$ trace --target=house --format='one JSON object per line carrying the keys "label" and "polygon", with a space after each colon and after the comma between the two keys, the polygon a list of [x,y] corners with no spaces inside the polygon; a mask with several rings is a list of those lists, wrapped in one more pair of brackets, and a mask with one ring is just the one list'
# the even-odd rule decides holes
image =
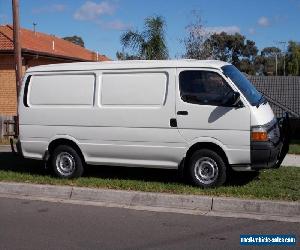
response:
{"label": "house", "polygon": [[286,111],[291,117],[300,119],[300,76],[248,76],[249,79],[261,93],[263,93],[269,102],[274,112],[277,117],[282,117]]}
{"label": "house", "polygon": [[[110,59],[105,56],[89,50],[57,37],[56,36],[30,30],[26,29],[20,29],[20,34],[22,57],[22,68],[23,74],[28,67],[45,64],[92,61],[106,61]],[[16,115],[16,94],[15,71],[14,56],[13,33],[13,29],[12,25],[1,25],[0,28],[0,138],[2,133],[3,128],[2,124],[4,120],[11,119],[12,116]]]}
{"label": "house", "polygon": [[290,115],[291,134],[291,138],[296,139],[300,139],[300,76],[247,76],[250,80],[256,87],[261,93],[263,93],[270,104],[275,114],[278,118],[283,117],[286,112]]}

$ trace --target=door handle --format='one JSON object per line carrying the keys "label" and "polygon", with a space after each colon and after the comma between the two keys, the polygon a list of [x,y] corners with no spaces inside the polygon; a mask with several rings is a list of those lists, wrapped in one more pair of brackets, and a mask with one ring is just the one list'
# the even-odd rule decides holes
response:
{"label": "door handle", "polygon": [[177,120],[175,118],[171,118],[170,121],[170,127],[177,127]]}
{"label": "door handle", "polygon": [[177,115],[188,115],[188,111],[179,111],[178,110]]}

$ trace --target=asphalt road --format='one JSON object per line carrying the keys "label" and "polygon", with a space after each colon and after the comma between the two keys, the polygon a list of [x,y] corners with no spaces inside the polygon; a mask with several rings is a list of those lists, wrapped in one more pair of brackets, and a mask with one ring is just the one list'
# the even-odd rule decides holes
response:
{"label": "asphalt road", "polygon": [[293,223],[232,218],[216,217],[170,213],[163,213],[104,207],[26,200],[7,198],[0,198],[0,249],[81,249],[200,249],[239,249],[239,234],[293,234],[297,236],[299,247],[300,227],[299,223]]}

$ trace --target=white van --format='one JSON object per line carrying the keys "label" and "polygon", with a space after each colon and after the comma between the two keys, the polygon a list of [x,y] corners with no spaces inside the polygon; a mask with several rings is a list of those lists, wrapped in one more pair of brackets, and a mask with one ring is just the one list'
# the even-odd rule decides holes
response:
{"label": "white van", "polygon": [[187,173],[193,184],[203,187],[219,186],[225,182],[228,168],[240,171],[279,167],[287,151],[288,143],[280,134],[280,129],[272,111],[266,100],[245,77],[233,65],[221,61],[171,60],[169,61],[123,61],[92,63],[74,63],[49,65],[33,67],[27,70],[20,94],[19,107],[19,139],[18,146],[24,157],[49,161],[58,177],[73,178],[82,176],[85,164],[110,165],[174,169],[180,169]]}

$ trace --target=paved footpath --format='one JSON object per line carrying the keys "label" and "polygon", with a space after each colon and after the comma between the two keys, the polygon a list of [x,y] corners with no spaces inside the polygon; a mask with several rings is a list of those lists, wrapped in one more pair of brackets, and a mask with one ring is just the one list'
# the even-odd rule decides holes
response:
{"label": "paved footpath", "polygon": [[282,164],[284,166],[293,166],[300,167],[300,155],[290,154],[288,154],[285,158]]}

